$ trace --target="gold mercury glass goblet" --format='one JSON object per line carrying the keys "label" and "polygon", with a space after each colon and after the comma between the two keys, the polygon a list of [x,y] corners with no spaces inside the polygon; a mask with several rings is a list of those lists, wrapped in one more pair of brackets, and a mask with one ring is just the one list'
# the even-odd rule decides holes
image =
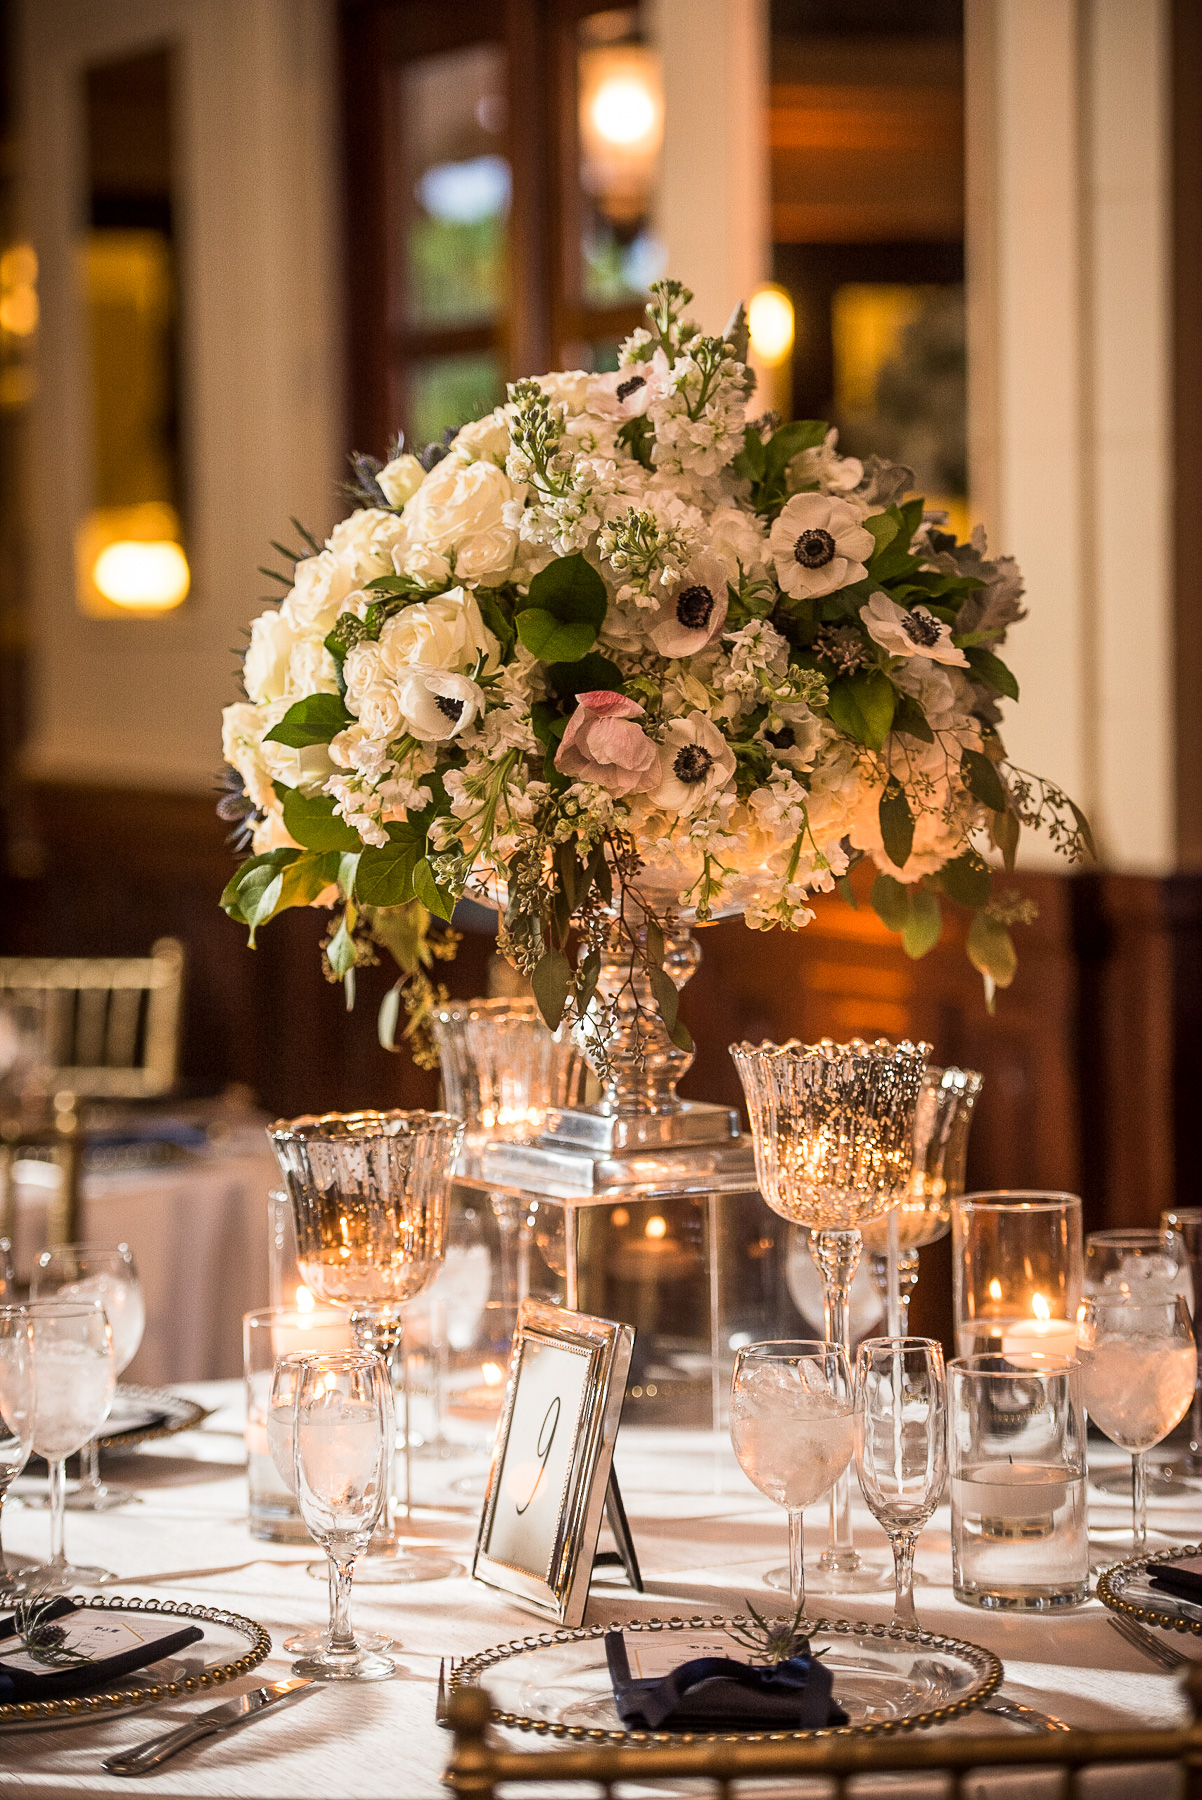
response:
{"label": "gold mercury glass goblet", "polygon": [[[306,1285],[320,1300],[348,1311],[358,1344],[389,1359],[396,1391],[406,1396],[403,1339],[404,1307],[432,1283],[444,1261],[451,1180],[464,1129],[461,1119],[439,1111],[366,1111],[278,1120],[268,1130],[293,1207],[300,1269]],[[410,1508],[410,1421],[404,1415],[404,1502],[396,1494],[395,1463],[383,1525],[359,1571],[360,1582],[436,1580],[458,1567],[444,1555],[403,1549],[397,1531],[397,1516]]]}
{"label": "gold mercury glass goblet", "polygon": [[[780,1217],[811,1228],[813,1253],[824,1280],[825,1338],[851,1350],[849,1290],[861,1252],[861,1226],[886,1214],[902,1197],[911,1173],[915,1113],[930,1045],[854,1040],[841,1045],[826,1039],[814,1044],[737,1043],[730,1049],[744,1089],[753,1138],[758,1184],[763,1198]],[[850,1470],[845,1470],[832,1489],[830,1538],[814,1585],[830,1592],[853,1592],[880,1585],[881,1572],[864,1564],[852,1540]]]}

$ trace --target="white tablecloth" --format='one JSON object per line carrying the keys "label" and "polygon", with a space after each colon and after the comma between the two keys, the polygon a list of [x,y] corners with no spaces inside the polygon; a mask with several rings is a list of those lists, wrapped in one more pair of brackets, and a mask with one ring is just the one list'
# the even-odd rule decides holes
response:
{"label": "white tablecloth", "polygon": [[[389,1630],[400,1643],[395,1681],[325,1691],[227,1738],[186,1753],[140,1784],[150,1794],[295,1800],[435,1800],[450,1741],[433,1721],[439,1657],[466,1654],[545,1627],[465,1577],[435,1583],[358,1589],[353,1613],[362,1624]],[[255,1542],[247,1532],[240,1393],[230,1383],[185,1390],[220,1410],[197,1432],[112,1462],[108,1478],[138,1485],[142,1502],[117,1513],[67,1516],[68,1555],[107,1566],[126,1578],[120,1590],[225,1606],[249,1614],[271,1630],[276,1653],[244,1686],[287,1675],[290,1663],[278,1645],[297,1625],[325,1622],[326,1586],[306,1575],[304,1548]],[[780,1598],[762,1587],[762,1573],[785,1556],[783,1514],[752,1490],[727,1452],[722,1464],[725,1493],[714,1493],[714,1442],[702,1435],[623,1428],[616,1459],[648,1590],[640,1600],[616,1580],[594,1589],[587,1622],[741,1610],[745,1596],[762,1606]],[[1188,1716],[1179,1685],[1119,1639],[1098,1602],[1058,1619],[996,1616],[961,1607],[951,1598],[948,1516],[941,1510],[922,1535],[917,1561],[929,1584],[916,1591],[920,1618],[928,1627],[986,1644],[1006,1663],[1005,1694],[1080,1726],[1168,1726]],[[128,1784],[100,1773],[102,1757],[158,1733],[214,1700],[208,1697],[136,1717],[44,1733],[0,1735],[0,1782],[7,1800],[76,1800],[77,1795],[129,1791]],[[453,1466],[417,1461],[414,1497],[429,1504],[414,1529],[469,1559],[479,1503],[457,1497],[446,1485]],[[46,1514],[8,1506],[4,1518],[4,1541],[10,1553],[43,1556],[48,1545]],[[1167,1770],[1128,1772],[1098,1792],[1156,1800],[1172,1791]],[[1165,1530],[1202,1536],[1202,1503],[1153,1502],[1153,1523]],[[823,1602],[829,1612],[874,1620],[889,1616],[890,1595]],[[1043,1792],[1040,1778],[1021,1770],[979,1791],[1024,1797]],[[1127,1512],[1121,1500],[1093,1495],[1091,1526],[1122,1526]],[[857,1539],[879,1552],[885,1541],[867,1512],[856,1511]],[[817,1556],[825,1527],[821,1505],[807,1515],[808,1551]],[[893,1800],[939,1789],[890,1779]],[[980,1716],[977,1725],[1013,1729]]]}
{"label": "white tablecloth", "polygon": [[[142,1346],[121,1380],[152,1385],[235,1377],[242,1371],[242,1314],[269,1301],[267,1195],[280,1179],[274,1157],[265,1142],[261,1152],[203,1155],[188,1162],[148,1170],[88,1174],[83,1187],[81,1228],[84,1240],[95,1243],[129,1243],[136,1259],[145,1298],[147,1319]],[[25,1279],[45,1241],[46,1192],[30,1184],[17,1186],[16,1261]]]}

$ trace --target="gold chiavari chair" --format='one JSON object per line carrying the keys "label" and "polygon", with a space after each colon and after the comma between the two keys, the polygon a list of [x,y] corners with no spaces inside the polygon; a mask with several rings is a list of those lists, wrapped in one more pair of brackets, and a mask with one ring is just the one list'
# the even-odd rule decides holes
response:
{"label": "gold chiavari chair", "polygon": [[827,1778],[827,1791],[842,1800],[855,1793],[848,1779],[867,1774],[918,1772],[942,1777],[949,1800],[964,1800],[977,1789],[968,1778],[985,1769],[1048,1769],[1060,1772],[1058,1800],[1077,1800],[1083,1771],[1171,1763],[1179,1770],[1178,1800],[1202,1800],[1202,1663],[1185,1677],[1193,1721],[1179,1729],[1048,1732],[1036,1738],[995,1735],[934,1736],[926,1732],[876,1738],[834,1735],[806,1740],[747,1742],[734,1737],[717,1742],[618,1746],[589,1745],[563,1750],[517,1750],[489,1741],[489,1698],[481,1688],[465,1688],[452,1694],[447,1715],[455,1743],[443,1782],[461,1800],[503,1800],[503,1790],[516,1783],[558,1796],[572,1783],[591,1784],[611,1800],[626,1783],[689,1781],[689,1794],[712,1794],[719,1800],[736,1800],[747,1784],[769,1778]]}

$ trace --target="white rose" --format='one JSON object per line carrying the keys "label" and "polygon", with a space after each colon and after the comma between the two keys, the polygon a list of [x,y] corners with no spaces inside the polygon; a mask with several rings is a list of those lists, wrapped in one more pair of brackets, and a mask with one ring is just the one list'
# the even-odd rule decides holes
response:
{"label": "white rose", "polygon": [[491,672],[500,657],[497,640],[484,624],[474,596],[461,587],[428,601],[411,604],[387,621],[380,635],[379,650],[381,668],[396,677],[413,667],[458,671],[474,666],[480,653],[484,653],[484,671]]}
{"label": "white rose", "polygon": [[649,795],[651,803],[667,813],[680,816],[691,815],[727,787],[735,774],[736,760],[724,737],[704,713],[697,711],[682,719],[674,719],[667,725],[660,743],[661,782]]}
{"label": "white rose", "polygon": [[517,530],[505,522],[505,505],[513,496],[513,487],[504,471],[488,460],[466,464],[452,455],[435,466],[404,510],[405,543],[399,550],[405,567],[412,568],[408,548],[449,557],[454,550],[456,574],[473,582],[503,575],[511,568],[517,544]]}
{"label": "white rose", "polygon": [[[333,770],[327,745],[321,744],[298,749],[267,739],[261,735],[259,754],[269,782],[278,782],[290,788],[297,788],[308,794],[318,793]],[[283,719],[293,703],[292,699],[284,697],[258,709],[260,734],[267,733]]]}
{"label": "white rose", "polygon": [[278,610],[270,609],[254,620],[251,627],[251,641],[244,658],[243,677],[248,698],[256,703],[279,699],[285,691],[289,660],[298,636],[288,619]]}
{"label": "white rose", "polygon": [[460,429],[453,442],[451,454],[467,462],[486,460],[503,467],[510,448],[510,437],[503,409],[498,408],[480,420],[469,423]]}
{"label": "white rose", "polygon": [[263,810],[274,801],[270,777],[261,750],[263,734],[274,721],[249,702],[237,702],[224,708],[222,715],[222,750],[224,760],[239,772],[246,793],[257,809]]}
{"label": "white rose", "polygon": [[324,636],[331,628],[353,585],[349,574],[337,558],[328,550],[297,563],[294,576],[294,586],[282,603],[281,612],[297,632],[315,631]]}
{"label": "white rose", "polygon": [[379,643],[372,641],[365,641],[354,645],[348,653],[344,661],[343,672],[347,690],[347,702],[351,711],[357,710],[358,697],[368,688],[384,678]]}
{"label": "white rose", "polygon": [[376,479],[379,486],[392,507],[402,508],[424,480],[426,472],[417,458],[411,454],[404,454],[389,462],[379,473]]}
{"label": "white rose", "polygon": [[400,706],[410,733],[422,742],[442,742],[458,736],[472,724],[485,707],[483,691],[465,675],[446,670],[431,671],[416,669],[404,676],[399,685]]}
{"label": "white rose", "polygon": [[400,704],[397,684],[390,680],[383,680],[366,689],[359,697],[359,721],[366,736],[386,743],[399,733],[404,723]]}
{"label": "white rose", "polygon": [[336,693],[338,689],[335,663],[320,637],[301,638],[293,647],[289,660],[285,693],[295,698],[319,692]]}
{"label": "white rose", "polygon": [[327,541],[327,549],[333,553],[348,577],[348,591],[379,575],[392,572],[392,550],[401,541],[403,530],[398,514],[378,508],[365,508],[355,512],[336,526]]}

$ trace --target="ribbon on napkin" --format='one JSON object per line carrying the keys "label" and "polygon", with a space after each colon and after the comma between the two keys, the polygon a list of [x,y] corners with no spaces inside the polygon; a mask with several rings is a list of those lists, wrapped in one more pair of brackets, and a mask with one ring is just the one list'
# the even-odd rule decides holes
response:
{"label": "ribbon on napkin", "polygon": [[721,1656],[705,1656],[688,1661],[661,1678],[632,1678],[623,1633],[617,1630],[606,1634],[606,1655],[619,1716],[627,1727],[646,1730],[813,1729],[845,1724],[849,1719],[833,1698],[831,1673],[821,1660],[810,1655],[807,1641],[801,1653],[772,1665],[754,1665]]}

